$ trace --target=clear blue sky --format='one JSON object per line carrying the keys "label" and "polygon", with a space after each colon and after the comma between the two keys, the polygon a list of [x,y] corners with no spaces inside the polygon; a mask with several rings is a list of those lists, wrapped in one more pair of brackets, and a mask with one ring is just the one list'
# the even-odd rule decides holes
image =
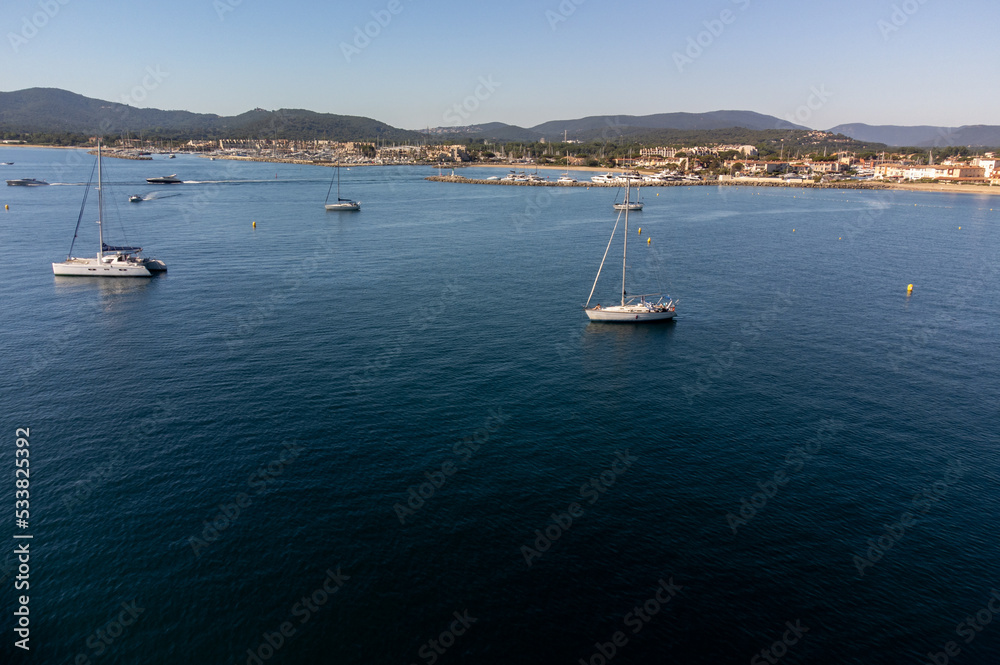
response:
{"label": "clear blue sky", "polygon": [[[0,91],[53,86],[100,99],[120,101],[125,97],[136,106],[234,115],[254,108],[292,108],[371,117],[405,129],[497,121],[524,126],[591,115],[741,109],[794,119],[819,130],[849,122],[910,125],[1000,124],[1000,58],[995,47],[1000,4],[983,0],[841,0],[833,3],[780,0],[712,0],[705,2],[574,0],[478,2],[406,0],[357,0],[350,2],[235,0],[172,0],[166,3],[129,0],[4,0],[0,5]],[[355,39],[366,28],[377,36]]]}

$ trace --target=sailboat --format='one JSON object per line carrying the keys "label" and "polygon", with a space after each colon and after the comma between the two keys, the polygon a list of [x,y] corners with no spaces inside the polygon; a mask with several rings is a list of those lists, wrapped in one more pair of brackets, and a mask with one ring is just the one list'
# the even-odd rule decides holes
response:
{"label": "sailboat", "polygon": [[630,211],[642,210],[644,204],[638,200],[639,192],[639,187],[637,187],[637,197],[634,202],[630,200],[630,196],[628,194],[628,186],[631,182],[632,178],[626,177],[626,196],[624,201],[620,203],[616,202],[613,205],[614,210],[622,211],[623,210],[632,210]]}
{"label": "sailboat", "polygon": [[[636,323],[669,320],[675,317],[675,303],[668,295],[665,302],[662,294],[647,294],[628,296],[625,289],[627,261],[628,217],[629,210],[626,206],[624,210],[624,219],[625,235],[623,251],[621,294],[621,304],[603,307],[599,304],[592,308],[589,305],[591,300],[620,220],[621,214],[614,227],[587,302],[584,306],[588,318],[593,321],[622,322]],[[626,201],[629,196],[629,186],[626,182]],[[658,298],[654,303],[650,298]]]}
{"label": "sailboat", "polygon": [[361,202],[349,199],[341,198],[340,193],[340,164],[338,163],[336,167],[336,180],[338,191],[337,203],[329,204],[329,199],[333,184],[332,180],[325,204],[325,209],[329,211],[360,211]]}
{"label": "sailboat", "polygon": [[102,176],[102,158],[101,145],[99,141],[97,158],[98,184],[98,252],[93,257],[73,257],[72,253],[85,207],[90,188],[88,183],[70,250],[66,260],[58,263],[52,263],[53,274],[63,276],[134,277],[151,277],[154,273],[167,271],[165,263],[159,260],[141,256],[142,248],[129,246],[112,246],[104,243],[103,224],[104,218]]}

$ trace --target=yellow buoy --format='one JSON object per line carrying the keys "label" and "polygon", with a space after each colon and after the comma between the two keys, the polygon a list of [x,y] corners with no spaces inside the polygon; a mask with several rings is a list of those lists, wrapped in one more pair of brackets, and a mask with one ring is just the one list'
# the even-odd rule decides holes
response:
{"label": "yellow buoy", "polygon": [[913,288],[913,284],[912,283],[907,286],[907,293],[908,295],[912,293]]}
{"label": "yellow buoy", "polygon": [[9,210],[9,204],[5,204],[5,210]]}
{"label": "yellow buoy", "polygon": [[650,244],[651,242],[651,238],[649,237],[647,237],[647,244]]}
{"label": "yellow buoy", "polygon": [[795,232],[795,229],[793,229],[793,232]]}
{"label": "yellow buoy", "polygon": [[958,229],[961,230],[961,226],[959,226]]}
{"label": "yellow buoy", "polygon": [[641,235],[642,230],[640,226],[638,229],[638,234]]}
{"label": "yellow buoy", "polygon": [[256,223],[254,220],[252,223],[252,227],[255,228],[256,228]]}

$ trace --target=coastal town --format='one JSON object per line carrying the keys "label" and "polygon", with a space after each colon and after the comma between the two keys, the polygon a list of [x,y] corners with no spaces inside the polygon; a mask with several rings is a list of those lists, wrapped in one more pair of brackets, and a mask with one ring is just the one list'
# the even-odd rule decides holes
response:
{"label": "coastal town", "polygon": [[[736,184],[771,184],[843,186],[926,185],[1000,185],[1000,159],[994,151],[972,152],[969,148],[945,149],[943,158],[936,158],[934,149],[899,149],[895,152],[848,149],[836,146],[837,137],[825,132],[814,132],[816,144],[824,143],[823,151],[807,153],[802,145],[777,148],[767,152],[767,146],[721,143],[692,146],[665,145],[637,146],[626,155],[568,141],[547,144],[544,139],[534,144],[477,141],[412,144],[395,142],[274,139],[222,139],[175,141],[167,144],[124,137],[104,150],[107,157],[142,160],[171,157],[175,154],[193,154],[212,159],[323,165],[430,165],[451,169],[473,166],[491,166],[523,171],[545,169],[611,170],[641,174],[646,184],[709,182]],[[570,184],[565,177],[561,183],[546,176],[534,176],[529,184]],[[22,143],[16,140],[4,140],[5,144]],[[510,175],[504,181],[521,179]],[[96,146],[97,136],[89,141]]]}
{"label": "coastal town", "polygon": [[314,164],[387,165],[442,164],[450,168],[466,166],[503,166],[520,167],[551,166],[571,168],[600,167],[668,172],[684,175],[698,175],[701,179],[725,181],[752,178],[775,178],[787,181],[827,182],[845,180],[909,183],[1000,184],[1000,160],[993,151],[975,155],[952,156],[935,163],[933,149],[919,155],[860,155],[855,151],[843,151],[822,155],[799,155],[790,159],[781,154],[760,158],[758,148],[752,145],[722,144],[684,147],[672,146],[641,147],[635,157],[622,157],[602,162],[591,156],[564,155],[559,157],[516,150],[502,144],[490,145],[475,152],[468,144],[446,143],[420,145],[367,142],[339,142],[323,140],[191,140],[170,148],[121,147],[109,152],[108,157],[150,158],[150,153],[192,152],[213,159],[224,159]]}

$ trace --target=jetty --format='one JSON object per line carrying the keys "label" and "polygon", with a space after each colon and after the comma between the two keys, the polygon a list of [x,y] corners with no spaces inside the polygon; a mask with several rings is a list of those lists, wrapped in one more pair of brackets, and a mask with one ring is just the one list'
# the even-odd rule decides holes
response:
{"label": "jetty", "polygon": [[[102,156],[105,157],[145,161],[152,160],[152,157],[147,155],[137,155],[133,153],[114,151],[102,151]],[[95,156],[98,154],[97,150],[91,150],[87,153]]]}
{"label": "jetty", "polygon": [[[640,187],[736,186],[763,187],[780,187],[830,189],[861,189],[874,190],[889,189],[890,185],[879,182],[842,181],[821,183],[806,181],[791,182],[764,178],[752,179],[683,181],[642,182]],[[483,179],[475,179],[454,175],[446,176],[429,176],[424,179],[429,181],[468,184],[539,187],[623,187],[625,183],[599,183],[584,181],[571,183],[541,180],[525,181],[521,180]]]}

